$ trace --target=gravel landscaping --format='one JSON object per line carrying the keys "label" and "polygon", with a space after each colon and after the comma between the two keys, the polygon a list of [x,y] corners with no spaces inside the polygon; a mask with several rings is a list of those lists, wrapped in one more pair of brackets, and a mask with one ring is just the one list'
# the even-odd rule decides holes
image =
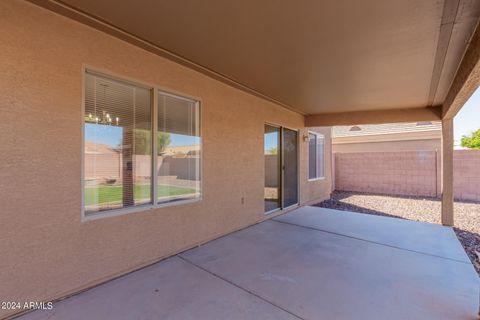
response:
{"label": "gravel landscaping", "polygon": [[[336,191],[332,193],[331,199],[316,204],[316,206],[340,210],[392,217],[435,223],[440,223],[441,201],[435,198],[392,196],[352,192]],[[455,202],[454,207],[454,221],[455,225],[454,230],[456,234],[466,251],[477,271],[480,275],[480,203],[466,202]]]}

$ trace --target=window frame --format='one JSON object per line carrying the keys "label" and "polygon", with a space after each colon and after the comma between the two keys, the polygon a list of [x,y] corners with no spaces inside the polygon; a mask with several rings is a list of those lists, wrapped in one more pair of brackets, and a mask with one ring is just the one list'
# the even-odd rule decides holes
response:
{"label": "window frame", "polygon": [[[130,78],[128,76],[120,75],[104,70],[86,65],[82,65],[82,94],[81,117],[81,172],[81,222],[89,221],[111,217],[125,215],[130,213],[143,212],[161,208],[195,203],[203,200],[203,164],[202,113],[202,99],[180,92],[156,85]],[[85,117],[86,103],[85,94],[87,73],[92,75],[101,77],[148,89],[151,95],[151,115],[152,119],[151,123],[152,127],[151,134],[152,151],[151,172],[151,202],[147,204],[95,212],[87,212],[85,208]],[[200,192],[199,197],[167,202],[158,203],[157,195],[157,185],[156,181],[157,177],[154,173],[158,162],[158,158],[153,155],[157,153],[156,134],[158,131],[158,94],[161,93],[167,95],[194,103],[198,111],[198,117],[197,121],[200,140],[199,175],[201,177],[199,182],[200,188]]]}
{"label": "window frame", "polygon": [[[317,132],[312,131],[308,131],[307,134],[308,138],[308,142],[310,142],[310,134],[314,135],[316,140],[315,147],[316,176],[312,178],[310,178],[310,148],[308,144],[307,148],[307,158],[308,162],[307,169],[307,178],[309,182],[311,181],[315,181],[324,180],[325,178],[325,135],[322,134]],[[322,139],[323,140],[322,149],[323,147],[322,158],[323,158],[321,163],[323,176],[319,176],[319,170],[320,166],[319,159],[320,159],[318,151],[318,139]]]}

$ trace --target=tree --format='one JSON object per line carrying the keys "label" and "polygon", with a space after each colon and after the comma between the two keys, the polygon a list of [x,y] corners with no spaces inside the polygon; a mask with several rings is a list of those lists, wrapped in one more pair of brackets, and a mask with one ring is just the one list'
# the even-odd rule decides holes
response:
{"label": "tree", "polygon": [[471,135],[466,135],[462,136],[461,141],[461,146],[464,147],[474,149],[480,149],[480,129],[479,129],[469,134]]}
{"label": "tree", "polygon": [[[141,129],[135,129],[135,154],[141,155],[150,154],[151,150],[151,146],[149,142],[148,136],[150,135],[150,131],[145,130]],[[157,151],[159,155],[162,154],[171,142],[171,138],[169,133],[161,132],[157,132]]]}

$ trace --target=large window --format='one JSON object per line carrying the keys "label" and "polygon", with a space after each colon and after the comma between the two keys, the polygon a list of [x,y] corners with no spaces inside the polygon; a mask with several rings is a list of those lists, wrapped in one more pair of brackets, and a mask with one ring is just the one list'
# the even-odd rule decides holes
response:
{"label": "large window", "polygon": [[309,180],[321,179],[324,178],[324,136],[318,133],[313,132],[308,132],[308,142],[309,140],[308,149],[308,176]]}
{"label": "large window", "polygon": [[[168,202],[200,198],[200,154],[199,109],[198,102],[158,91],[154,89],[112,79],[88,71],[85,76],[84,152],[84,195],[83,200],[85,214],[90,214],[117,209],[123,210],[143,206],[149,207]],[[154,106],[154,101],[159,102]]]}

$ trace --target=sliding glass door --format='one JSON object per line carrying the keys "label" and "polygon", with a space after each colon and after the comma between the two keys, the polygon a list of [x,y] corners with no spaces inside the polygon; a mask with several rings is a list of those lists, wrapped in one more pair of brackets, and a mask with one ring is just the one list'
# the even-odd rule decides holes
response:
{"label": "sliding glass door", "polygon": [[264,202],[265,200],[265,212],[269,212],[278,209],[289,207],[298,203],[298,135],[297,131],[266,124],[265,126],[264,139],[265,177]]}
{"label": "sliding glass door", "polygon": [[265,188],[264,192],[265,206],[265,212],[268,212],[277,209],[281,207],[280,198],[281,193],[280,192],[281,181],[280,168],[281,163],[280,152],[280,128],[269,125],[265,125],[264,142],[265,173]]}
{"label": "sliding glass door", "polygon": [[297,131],[292,130],[284,128],[282,128],[282,143],[283,173],[283,207],[288,207],[294,205],[298,203],[298,167],[297,163],[298,159],[298,152],[297,147],[298,135]]}

